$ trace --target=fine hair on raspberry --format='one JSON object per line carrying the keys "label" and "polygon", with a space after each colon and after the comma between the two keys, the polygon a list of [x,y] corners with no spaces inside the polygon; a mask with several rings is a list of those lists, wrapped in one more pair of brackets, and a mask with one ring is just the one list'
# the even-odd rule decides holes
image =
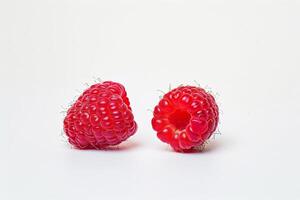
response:
{"label": "fine hair on raspberry", "polygon": [[194,86],[180,86],[174,89],[173,89],[164,95],[154,109],[152,121],[152,127],[157,133],[157,137],[162,141],[170,145],[175,151],[186,152],[196,149],[204,145],[206,141],[210,138],[215,131],[217,127],[219,119],[219,110],[214,97],[202,88]]}
{"label": "fine hair on raspberry", "polygon": [[64,131],[68,138],[70,144],[79,149],[100,149],[119,144],[134,134],[137,130],[137,124],[135,121],[126,91],[122,84],[110,81],[104,81],[106,82],[97,83],[91,86],[84,91],[70,108],[68,109],[67,114],[64,120]]}

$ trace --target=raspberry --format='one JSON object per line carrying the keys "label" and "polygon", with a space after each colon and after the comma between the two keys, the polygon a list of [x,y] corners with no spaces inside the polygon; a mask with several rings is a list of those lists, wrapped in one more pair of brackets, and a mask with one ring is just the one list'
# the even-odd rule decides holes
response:
{"label": "raspberry", "polygon": [[123,85],[109,81],[95,84],[88,88],[83,93],[69,109],[64,120],[64,131],[68,137],[68,141],[74,146],[80,149],[102,149],[109,146],[118,144],[125,140],[136,132],[137,128],[137,125],[134,119],[127,94]]}
{"label": "raspberry", "polygon": [[213,96],[200,87],[188,86],[181,86],[176,88],[165,94],[158,104],[155,108],[153,113],[152,126],[157,133],[158,138],[162,141],[171,145],[175,151],[186,152],[201,146],[208,140],[216,129],[219,117],[218,107]]}

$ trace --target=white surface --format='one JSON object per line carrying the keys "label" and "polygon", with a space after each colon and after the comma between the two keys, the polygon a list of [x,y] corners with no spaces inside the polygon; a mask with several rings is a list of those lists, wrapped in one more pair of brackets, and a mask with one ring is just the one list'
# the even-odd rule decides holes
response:
{"label": "white surface", "polygon": [[[19,1],[1,1],[0,6],[0,137],[1,159],[0,200],[33,199],[132,199],[300,199],[299,125],[300,101],[299,75],[300,59],[300,1],[185,1],[181,0],[147,1],[107,1],[91,0]],[[60,136],[63,116],[59,113],[77,94],[76,89],[82,90],[84,82],[92,82],[93,77],[122,82],[126,86],[139,127],[138,133],[124,143],[115,151],[81,151],[72,149],[62,141]],[[222,112],[220,128],[222,135],[211,141],[205,152],[196,154],[176,154],[157,139],[150,126],[151,114],[147,109],[152,109],[157,102],[160,94],[156,89],[167,90],[170,82],[174,87],[182,83],[192,84],[194,80],[209,86],[217,93]]]}

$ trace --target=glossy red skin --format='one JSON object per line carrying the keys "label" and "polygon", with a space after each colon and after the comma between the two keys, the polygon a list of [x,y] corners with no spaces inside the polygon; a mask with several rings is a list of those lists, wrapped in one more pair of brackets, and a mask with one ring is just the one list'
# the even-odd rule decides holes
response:
{"label": "glossy red skin", "polygon": [[163,96],[159,103],[154,110],[152,122],[152,127],[157,133],[158,138],[162,141],[171,145],[175,151],[186,152],[190,151],[195,147],[201,146],[205,141],[209,139],[218,126],[219,114],[218,107],[213,96],[200,87],[188,86],[181,86],[172,90]]}
{"label": "glossy red skin", "polygon": [[135,133],[137,129],[137,125],[134,119],[130,105],[124,86],[118,83],[109,81],[95,84],[83,92],[83,93],[71,107],[70,107],[64,120],[64,131],[68,137],[68,141],[77,148],[82,149],[102,149],[106,147],[119,144]]}

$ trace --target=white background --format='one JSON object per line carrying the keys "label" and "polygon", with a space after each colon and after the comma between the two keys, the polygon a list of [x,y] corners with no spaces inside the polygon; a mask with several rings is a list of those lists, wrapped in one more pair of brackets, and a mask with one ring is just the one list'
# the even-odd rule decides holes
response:
{"label": "white background", "polygon": [[[220,199],[300,199],[300,162],[299,158],[300,146],[299,126],[300,100],[300,5],[299,1],[285,1],[259,0],[255,1],[211,0],[198,1],[166,0],[139,1],[93,0],[26,0],[0,1],[0,150],[1,159],[0,200],[32,199],[55,200],[62,199]],[[122,82],[126,87],[139,128],[138,132],[114,151],[83,151],[72,149],[61,137],[63,115],[59,113],[84,87],[85,82],[92,83],[94,77]],[[202,153],[188,154],[177,154],[157,139],[150,123],[152,115],[146,109],[153,109],[160,94],[157,89],[167,91],[169,83],[173,87],[182,84],[194,84],[194,80],[215,93],[222,111],[220,129],[222,135],[217,135]]]}

